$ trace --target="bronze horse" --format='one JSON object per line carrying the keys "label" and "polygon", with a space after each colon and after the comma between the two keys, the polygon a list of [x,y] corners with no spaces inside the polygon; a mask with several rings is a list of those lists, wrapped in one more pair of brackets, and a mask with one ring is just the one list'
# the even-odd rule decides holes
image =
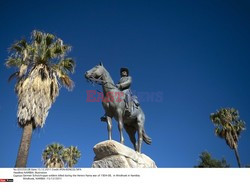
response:
{"label": "bronze horse", "polygon": [[[118,122],[118,126],[120,134],[120,143],[124,144],[123,129],[124,127],[128,134],[133,145],[135,150],[141,153],[142,139],[146,144],[151,144],[151,138],[147,136],[144,126],[145,116],[140,106],[136,107],[131,116],[125,116],[124,110],[125,106],[124,97],[125,99],[124,93],[117,88],[108,72],[104,67],[102,63],[100,63],[93,68],[89,70],[85,73],[85,78],[90,81],[98,83],[102,86],[104,96],[102,102],[103,108],[104,108],[107,119],[108,139],[111,140],[112,131],[112,117]],[[135,136],[137,130],[138,135],[138,139],[136,144],[136,138]]]}

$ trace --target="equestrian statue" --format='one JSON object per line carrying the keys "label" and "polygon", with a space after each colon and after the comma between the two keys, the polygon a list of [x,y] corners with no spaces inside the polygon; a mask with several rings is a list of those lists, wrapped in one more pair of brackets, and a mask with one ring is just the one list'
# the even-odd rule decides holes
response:
{"label": "equestrian statue", "polygon": [[[132,78],[129,74],[128,68],[121,68],[120,70],[121,80],[115,85],[109,73],[105,68],[101,62],[93,68],[89,70],[85,73],[85,78],[91,82],[93,82],[102,85],[103,93],[102,104],[105,111],[105,116],[101,117],[101,121],[107,122],[108,135],[108,139],[111,140],[112,138],[112,117],[118,122],[118,126],[120,134],[120,143],[124,144],[123,129],[124,127],[128,134],[131,141],[134,147],[137,152],[141,153],[142,141],[150,145],[152,141],[150,137],[146,134],[144,126],[145,120],[145,116],[141,108],[136,96],[132,95],[130,88],[132,82]],[[138,137],[137,142],[135,135],[137,131]]]}

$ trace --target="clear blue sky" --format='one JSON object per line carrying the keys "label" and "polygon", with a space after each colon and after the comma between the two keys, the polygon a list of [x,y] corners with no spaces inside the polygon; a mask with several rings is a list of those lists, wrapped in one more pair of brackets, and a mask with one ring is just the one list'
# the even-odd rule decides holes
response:
{"label": "clear blue sky", "polygon": [[[53,1],[49,0],[37,1],[15,1],[9,0],[0,2],[0,21],[1,25],[0,38],[0,116],[0,167],[14,167],[22,131],[18,126],[16,118],[17,106],[17,98],[14,92],[15,80],[8,84],[7,79],[14,69],[7,69],[4,64],[8,54],[7,49],[14,41],[24,37],[29,37],[32,30],[36,29],[55,34],[73,47],[71,55],[76,61],[77,67],[72,77],[75,83],[75,88],[71,93],[62,87],[59,96],[50,111],[45,127],[33,133],[27,167],[42,167],[41,154],[46,145],[57,142],[66,146],[75,145],[81,150],[82,156],[76,167],[90,167],[94,158],[93,147],[97,143],[107,139],[106,123],[99,122],[104,112],[100,103],[86,103],[86,90],[93,89],[102,89],[98,86],[92,87],[83,77],[84,72],[92,67],[102,60],[116,83],[119,79],[119,68],[127,65],[133,78],[132,89],[139,93],[144,93],[141,97],[141,104],[146,116],[145,130],[153,140],[151,147],[143,143],[142,151],[153,159],[159,167],[193,167],[197,162],[200,153],[205,150],[209,151],[214,157],[219,159],[223,157],[235,168],[237,165],[234,153],[226,144],[224,140],[220,139],[214,135],[213,125],[209,119],[209,115],[221,107],[233,107],[239,110],[240,116],[247,124],[247,130],[242,133],[239,143],[239,151],[242,165],[250,164],[250,130],[248,126],[250,122],[250,66],[250,1],[213,0],[205,1],[137,1],[133,0],[119,1],[105,0],[93,1]],[[150,94],[159,92],[163,95],[161,101],[146,98],[145,93]],[[113,139],[119,140],[117,125],[114,120]],[[125,144],[131,147],[131,143],[125,133]]]}

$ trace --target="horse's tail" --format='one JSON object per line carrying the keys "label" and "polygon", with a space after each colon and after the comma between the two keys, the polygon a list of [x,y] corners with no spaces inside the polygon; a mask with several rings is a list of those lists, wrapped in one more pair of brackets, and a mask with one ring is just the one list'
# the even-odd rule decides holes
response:
{"label": "horse's tail", "polygon": [[143,137],[143,141],[147,144],[150,145],[152,143],[152,139],[147,135],[144,129],[143,129],[142,133]]}

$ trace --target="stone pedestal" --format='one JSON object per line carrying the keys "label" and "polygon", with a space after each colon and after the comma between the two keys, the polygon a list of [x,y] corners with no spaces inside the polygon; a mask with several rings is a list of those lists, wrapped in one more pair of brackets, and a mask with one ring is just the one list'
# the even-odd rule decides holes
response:
{"label": "stone pedestal", "polygon": [[157,168],[157,167],[154,161],[150,158],[144,154],[141,154],[128,147],[117,142],[113,140],[109,140],[98,143],[94,147],[95,157],[92,166],[94,168]]}

